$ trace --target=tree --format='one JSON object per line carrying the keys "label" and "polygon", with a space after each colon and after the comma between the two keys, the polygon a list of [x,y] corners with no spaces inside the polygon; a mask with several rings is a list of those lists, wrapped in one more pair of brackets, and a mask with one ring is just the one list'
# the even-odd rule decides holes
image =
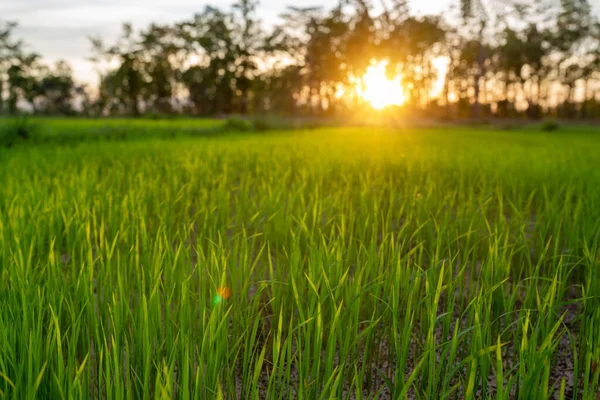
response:
{"label": "tree", "polygon": [[76,90],[76,86],[73,79],[71,67],[64,61],[58,61],[39,82],[39,87],[36,91],[39,95],[39,109],[43,114],[66,115],[74,115],[73,100]]}
{"label": "tree", "polygon": [[431,60],[436,54],[432,52],[435,45],[443,42],[447,34],[442,27],[439,17],[424,17],[419,19],[412,17],[404,19],[397,20],[392,27],[387,39],[383,43],[387,53],[397,70],[401,70],[405,80],[411,83],[411,100],[414,105],[426,104],[431,86],[432,76]]}
{"label": "tree", "polygon": [[140,55],[138,63],[139,67],[147,78],[146,84],[144,88],[145,96],[145,100],[148,108],[154,111],[162,113],[169,113],[173,112],[173,92],[178,80],[177,67],[182,64],[182,43],[175,28],[167,25],[163,25],[151,24],[147,30],[141,33],[140,48]]}
{"label": "tree", "polygon": [[239,21],[236,20],[234,35],[236,44],[235,49],[236,66],[234,75],[235,77],[235,85],[240,97],[240,103],[239,110],[241,114],[246,114],[248,106],[248,97],[252,86],[252,82],[257,72],[257,64],[255,60],[256,56],[265,48],[262,46],[263,34],[258,21],[253,18],[259,3],[255,0],[240,0],[232,6],[234,10],[239,16]]}
{"label": "tree", "polygon": [[476,43],[478,44],[477,57],[477,73],[474,85],[474,101],[473,116],[478,119],[480,115],[480,100],[481,82],[482,78],[485,74],[485,60],[486,56],[484,47],[484,35],[488,17],[486,10],[480,0],[461,0],[461,13],[464,20],[467,21],[474,19],[476,20],[479,27],[477,34],[477,39]]}
{"label": "tree", "polygon": [[190,101],[195,102],[195,108],[206,114],[231,113],[234,94],[234,81],[236,69],[236,47],[235,49],[233,18],[231,14],[227,14],[216,8],[207,6],[202,14],[197,14],[193,20],[182,23],[179,27],[180,34],[184,41],[187,54],[196,58],[197,62],[187,68],[183,73],[183,81],[190,94]]}
{"label": "tree", "polygon": [[[14,29],[16,28],[17,24],[13,22],[8,22],[4,23],[0,23],[0,115],[4,110],[5,83],[8,78],[8,73],[19,54],[22,46],[22,42],[14,39],[12,37]],[[12,73],[15,73],[14,68]]]}
{"label": "tree", "polygon": [[[276,26],[266,30],[257,17],[258,0],[237,0],[229,10],[207,6],[193,18],[172,24],[150,24],[135,32],[131,24],[124,24],[121,35],[115,43],[106,46],[100,38],[91,38],[94,62],[101,77],[96,97],[92,100],[85,89],[75,83],[66,64],[48,68],[39,56],[24,52],[21,42],[13,38],[15,23],[0,24],[0,111],[18,112],[20,106],[28,103],[34,112],[73,113],[80,103],[93,113],[137,116],[147,112],[172,113],[184,110],[195,114],[212,115],[236,113],[247,114],[260,112],[334,114],[358,107],[358,92],[353,88],[373,61],[387,62],[387,73],[401,76],[413,111],[433,106],[431,89],[440,90],[440,78],[444,79],[443,100],[436,107],[446,107],[446,115],[458,108],[461,116],[480,116],[493,110],[500,116],[524,114],[535,119],[554,108],[560,115],[574,118],[590,116],[597,108],[595,100],[600,94],[596,88],[600,63],[600,24],[591,12],[589,0],[539,0],[534,3],[512,0],[483,0],[460,0],[460,22],[445,15],[420,17],[412,16],[405,0],[341,0],[332,9],[288,7]],[[449,58],[447,76],[437,76],[440,57]]]}
{"label": "tree", "polygon": [[[100,92],[105,92],[108,99],[107,103],[110,105],[114,100],[119,103],[117,108],[125,107],[134,116],[140,115],[140,98],[143,89],[146,83],[142,74],[141,57],[141,52],[139,42],[134,36],[133,28],[130,24],[124,23],[122,29],[122,34],[115,45],[106,48],[103,42],[100,38],[91,38],[92,50],[94,54],[91,60],[97,63],[104,62],[109,65],[114,61],[118,62],[118,67],[101,78],[101,85]],[[115,107],[108,106],[110,110],[114,110]]]}

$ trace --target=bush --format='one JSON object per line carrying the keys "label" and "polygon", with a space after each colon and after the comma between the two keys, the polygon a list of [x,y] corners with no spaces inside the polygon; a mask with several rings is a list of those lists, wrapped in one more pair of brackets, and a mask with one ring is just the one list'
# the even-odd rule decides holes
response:
{"label": "bush", "polygon": [[273,123],[266,118],[262,117],[264,118],[257,118],[253,121],[254,129],[258,131],[266,131],[274,129]]}
{"label": "bush", "polygon": [[545,132],[553,132],[559,129],[560,125],[559,124],[556,120],[547,120],[543,122],[541,126],[541,130]]}
{"label": "bush", "polygon": [[224,130],[228,131],[239,132],[245,132],[253,130],[253,123],[248,120],[238,117],[229,117],[227,121],[224,126]]}
{"label": "bush", "polygon": [[267,131],[280,130],[293,130],[299,128],[299,124],[296,120],[289,118],[283,118],[275,116],[260,116],[253,119],[252,123],[253,123],[254,130],[261,132]]}
{"label": "bush", "polygon": [[515,130],[520,128],[524,125],[523,124],[517,121],[511,120],[507,120],[509,121],[501,121],[499,125],[498,124],[498,129],[504,131],[510,131]]}
{"label": "bush", "polygon": [[158,120],[171,119],[175,119],[179,117],[176,113],[169,113],[152,111],[142,116],[147,119]]}
{"label": "bush", "polygon": [[38,124],[34,122],[26,116],[13,118],[0,122],[0,145],[6,147],[11,147],[22,141],[30,141],[39,138],[40,128]]}
{"label": "bush", "polygon": [[253,126],[256,131],[274,131],[307,130],[321,128],[319,127],[327,126],[327,122],[328,121],[314,118],[281,117],[275,116],[262,116],[253,119]]}

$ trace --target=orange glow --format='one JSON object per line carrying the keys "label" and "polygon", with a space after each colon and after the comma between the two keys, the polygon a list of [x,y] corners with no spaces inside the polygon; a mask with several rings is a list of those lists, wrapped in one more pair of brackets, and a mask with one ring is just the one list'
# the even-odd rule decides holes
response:
{"label": "orange glow", "polygon": [[390,106],[402,106],[406,101],[406,97],[402,83],[402,79],[401,75],[396,75],[390,80],[387,75],[387,69],[388,61],[373,61],[361,78],[352,78],[357,95],[363,100],[369,103],[374,109],[381,110]]}
{"label": "orange glow", "polygon": [[231,291],[229,288],[225,287],[219,287],[217,290],[217,295],[222,298],[227,300],[228,299],[229,299],[231,295]]}

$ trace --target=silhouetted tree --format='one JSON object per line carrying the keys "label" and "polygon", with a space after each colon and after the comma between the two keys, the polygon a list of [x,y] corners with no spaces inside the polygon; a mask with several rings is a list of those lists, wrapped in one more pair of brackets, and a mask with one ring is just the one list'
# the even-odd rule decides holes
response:
{"label": "silhouetted tree", "polygon": [[[13,22],[2,23],[0,20],[0,115],[4,110],[5,88],[6,82],[9,78],[9,72],[19,56],[22,44],[22,42],[13,38],[13,32],[17,25]],[[15,73],[14,69],[12,69],[13,76]]]}
{"label": "silhouetted tree", "polygon": [[[137,31],[128,23],[115,43],[106,45],[101,38],[92,38],[92,59],[100,75],[99,85],[92,98],[87,90],[74,82],[70,70],[64,63],[57,67],[47,67],[38,55],[24,53],[22,44],[14,38],[15,23],[0,24],[0,111],[14,113],[26,105],[34,112],[57,113],[83,112],[98,115],[140,115],[151,112],[163,114],[181,112],[203,115],[272,112],[289,114],[308,113],[319,115],[342,113],[363,105],[354,89],[357,80],[374,61],[387,60],[387,73],[402,76],[410,110],[437,110],[439,115],[467,117],[489,115],[538,118],[548,112],[571,118],[599,117],[600,75],[600,21],[592,13],[589,0],[540,0],[533,2],[488,0],[455,0],[460,15],[416,16],[411,14],[406,0],[342,0],[329,10],[319,7],[288,7],[276,26],[265,28],[258,19],[259,2],[255,0],[238,0],[228,9],[208,6],[193,18],[172,24],[150,24]],[[446,58],[448,67],[440,94],[439,58]]]}

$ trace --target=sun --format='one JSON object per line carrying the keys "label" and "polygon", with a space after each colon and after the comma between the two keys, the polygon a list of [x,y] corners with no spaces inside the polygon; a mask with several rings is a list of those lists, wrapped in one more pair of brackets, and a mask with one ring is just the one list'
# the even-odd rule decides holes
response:
{"label": "sun", "polygon": [[402,83],[402,78],[399,74],[389,79],[386,72],[388,61],[373,61],[363,76],[354,80],[357,95],[362,99],[370,104],[375,110],[381,110],[390,106],[402,106],[406,101],[406,97]]}

